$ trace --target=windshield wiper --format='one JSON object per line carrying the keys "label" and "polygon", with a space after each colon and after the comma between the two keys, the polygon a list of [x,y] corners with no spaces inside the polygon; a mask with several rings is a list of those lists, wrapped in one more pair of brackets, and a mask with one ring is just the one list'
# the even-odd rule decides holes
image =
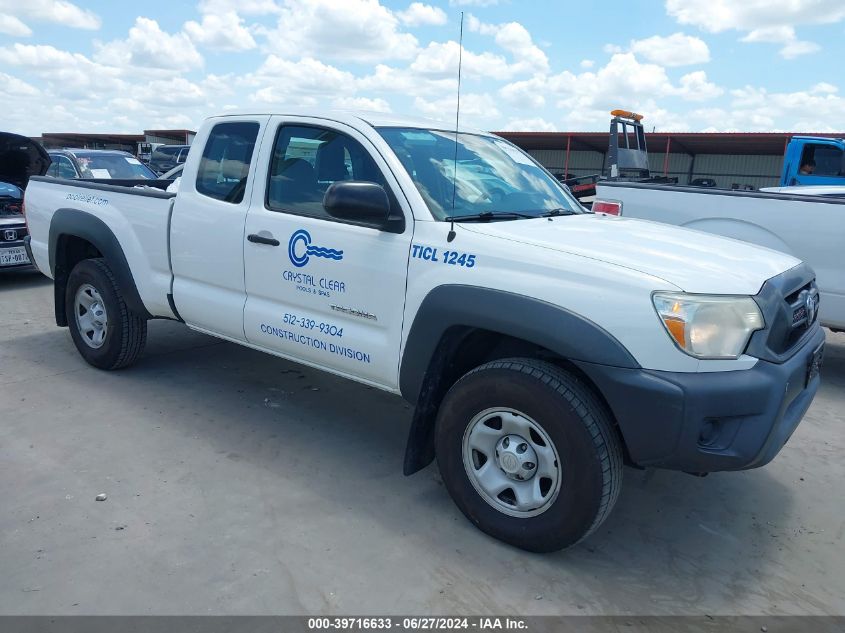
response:
{"label": "windshield wiper", "polygon": [[570,209],[560,207],[558,208],[551,209],[543,213],[541,217],[565,216],[574,215],[578,214],[578,213]]}
{"label": "windshield wiper", "polygon": [[527,218],[530,219],[535,219],[540,216],[525,213],[505,211],[487,211],[478,213],[463,215],[447,216],[444,221],[452,222],[475,221],[508,220]]}

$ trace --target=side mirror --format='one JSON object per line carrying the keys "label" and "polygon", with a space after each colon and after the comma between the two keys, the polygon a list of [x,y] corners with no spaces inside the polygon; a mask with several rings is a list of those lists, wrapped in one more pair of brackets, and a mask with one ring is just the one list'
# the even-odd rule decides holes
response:
{"label": "side mirror", "polygon": [[390,203],[386,190],[380,185],[372,182],[358,181],[339,181],[331,185],[325,193],[323,204],[326,211],[330,216],[342,220],[361,222],[371,224],[383,225],[387,223],[390,210]]}

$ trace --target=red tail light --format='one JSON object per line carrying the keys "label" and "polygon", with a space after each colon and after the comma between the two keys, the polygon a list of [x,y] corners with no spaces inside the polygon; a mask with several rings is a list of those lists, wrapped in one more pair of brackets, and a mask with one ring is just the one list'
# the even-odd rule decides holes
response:
{"label": "red tail light", "polygon": [[602,213],[608,215],[621,216],[622,212],[622,202],[614,200],[600,200],[596,199],[593,203],[591,208],[594,213]]}

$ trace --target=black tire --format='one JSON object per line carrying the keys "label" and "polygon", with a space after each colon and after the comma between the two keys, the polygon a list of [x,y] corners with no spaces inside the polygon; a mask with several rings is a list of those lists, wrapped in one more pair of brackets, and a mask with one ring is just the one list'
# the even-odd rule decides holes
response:
{"label": "black tire", "polygon": [[[445,397],[439,410],[436,425],[436,455],[443,481],[454,501],[471,522],[491,536],[522,549],[535,552],[551,552],[574,545],[597,529],[611,512],[621,488],[623,459],[620,440],[612,422],[611,414],[591,389],[572,374],[552,364],[532,359],[516,358],[490,362],[469,372],[454,384]],[[463,440],[469,424],[481,411],[499,408],[517,411],[533,419],[550,438],[560,458],[560,490],[543,512],[533,516],[512,516],[494,507],[474,487],[463,461]]]}
{"label": "black tire", "polygon": [[[146,341],[147,327],[146,320],[130,311],[123,298],[115,277],[104,258],[82,260],[78,263],[69,275],[65,298],[65,311],[69,329],[74,343],[81,356],[90,364],[100,369],[111,370],[125,367],[135,362],[143,349]],[[77,291],[85,284],[92,286],[99,294],[103,301],[108,318],[102,345],[96,348],[87,343],[78,326],[75,302]]]}

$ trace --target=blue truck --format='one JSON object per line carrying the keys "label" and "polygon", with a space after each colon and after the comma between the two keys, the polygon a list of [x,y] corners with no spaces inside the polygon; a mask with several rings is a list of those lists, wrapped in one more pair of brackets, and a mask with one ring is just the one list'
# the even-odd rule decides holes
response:
{"label": "blue truck", "polygon": [[845,185],[845,139],[797,136],[790,140],[785,154],[781,179],[781,186]]}

